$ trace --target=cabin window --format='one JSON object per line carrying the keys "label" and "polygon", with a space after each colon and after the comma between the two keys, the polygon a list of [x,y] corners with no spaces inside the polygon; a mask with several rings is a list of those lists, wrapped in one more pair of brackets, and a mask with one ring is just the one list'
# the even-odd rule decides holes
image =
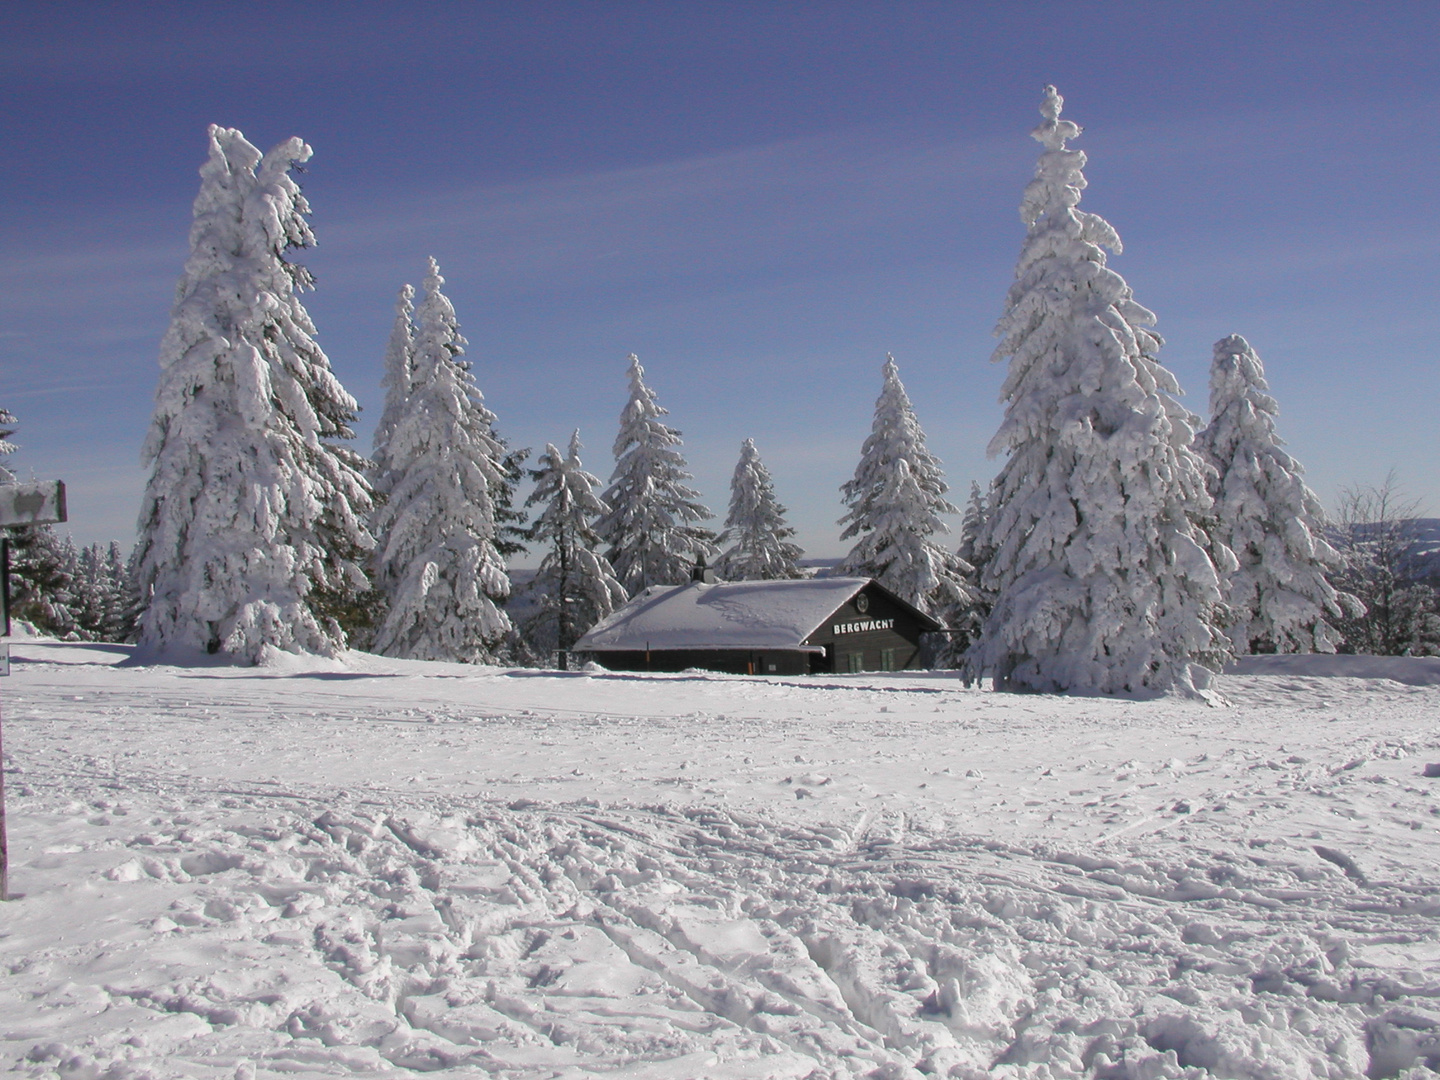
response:
{"label": "cabin window", "polygon": [[845,653],[841,655],[842,670],[849,673],[858,673],[864,671],[864,656],[862,652]]}
{"label": "cabin window", "polygon": [[880,668],[883,671],[893,671],[897,670],[897,657],[898,649],[894,648],[883,648],[880,652],[881,661]]}

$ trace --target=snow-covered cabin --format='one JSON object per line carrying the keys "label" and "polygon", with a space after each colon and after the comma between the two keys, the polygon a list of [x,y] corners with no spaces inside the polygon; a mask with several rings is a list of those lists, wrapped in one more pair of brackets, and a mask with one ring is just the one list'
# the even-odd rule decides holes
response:
{"label": "snow-covered cabin", "polygon": [[681,586],[651,586],[596,625],[577,642],[574,648],[608,669],[634,671],[680,671],[691,667],[742,674],[797,674],[912,669],[919,665],[920,634],[941,629],[940,624],[869,578],[839,577],[814,579],[731,582],[694,581]]}

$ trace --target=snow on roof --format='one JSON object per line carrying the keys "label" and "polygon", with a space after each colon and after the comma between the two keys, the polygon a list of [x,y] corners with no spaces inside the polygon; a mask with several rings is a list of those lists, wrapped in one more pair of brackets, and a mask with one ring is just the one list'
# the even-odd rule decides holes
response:
{"label": "snow on roof", "polygon": [[576,643],[576,651],[752,648],[797,648],[839,608],[870,583],[867,578],[837,577],[793,580],[704,583],[649,587],[595,626]]}

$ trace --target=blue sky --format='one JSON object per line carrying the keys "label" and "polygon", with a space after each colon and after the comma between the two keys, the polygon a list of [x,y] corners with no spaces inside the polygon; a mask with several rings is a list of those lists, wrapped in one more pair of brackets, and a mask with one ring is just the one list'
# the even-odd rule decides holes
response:
{"label": "blue sky", "polygon": [[698,489],[722,517],[741,441],[754,436],[810,555],[838,555],[839,491],[867,434],[885,352],[891,351],[958,500],[999,468],[984,452],[1001,416],[992,335],[1023,233],[1016,210],[1039,148],[1028,136],[1045,83],[1059,87],[1090,160],[1085,207],[1110,219],[1127,248],[1110,262],[1154,312],[1190,408],[1205,414],[1211,343],[1238,331],[1258,349],[1281,407],[1281,430],[1327,506],[1342,486],[1379,481],[1393,467],[1405,491],[1440,512],[1440,225],[1437,209],[1440,6],[1433,3],[640,3],[80,4],[8,5],[0,15],[0,128],[6,150],[0,189],[0,403],[18,415],[19,473],[67,480],[75,539],[131,541],[144,476],[138,462],[209,122],[238,127],[262,149],[297,134],[316,149],[303,179],[320,245],[302,256],[319,280],[306,302],[338,376],[363,405],[361,449],[381,406],[380,363],[399,284],[421,282],[427,254],[439,258],[487,401],[511,443],[538,448],[580,427],[590,468],[606,478],[631,350],[683,434]]}

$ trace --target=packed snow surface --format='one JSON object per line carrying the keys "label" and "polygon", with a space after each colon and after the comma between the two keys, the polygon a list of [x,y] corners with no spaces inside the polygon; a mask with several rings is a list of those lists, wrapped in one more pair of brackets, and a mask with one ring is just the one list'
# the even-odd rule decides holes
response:
{"label": "packed snow surface", "polygon": [[527,672],[358,657],[245,669],[135,666],[124,647],[16,641],[14,676],[2,682],[13,900],[0,908],[0,1064],[39,1077],[622,1077],[632,1079],[843,1077],[1387,1077],[1440,1065],[1440,776],[1440,676],[1435,661],[1258,657],[1217,683],[1230,704],[1022,696],[967,689],[950,676],[869,674],[800,679]]}
{"label": "packed snow surface", "polygon": [[867,578],[830,577],[814,579],[726,582],[651,587],[591,629],[577,644],[577,650],[629,650],[707,648],[796,648],[867,584]]}

